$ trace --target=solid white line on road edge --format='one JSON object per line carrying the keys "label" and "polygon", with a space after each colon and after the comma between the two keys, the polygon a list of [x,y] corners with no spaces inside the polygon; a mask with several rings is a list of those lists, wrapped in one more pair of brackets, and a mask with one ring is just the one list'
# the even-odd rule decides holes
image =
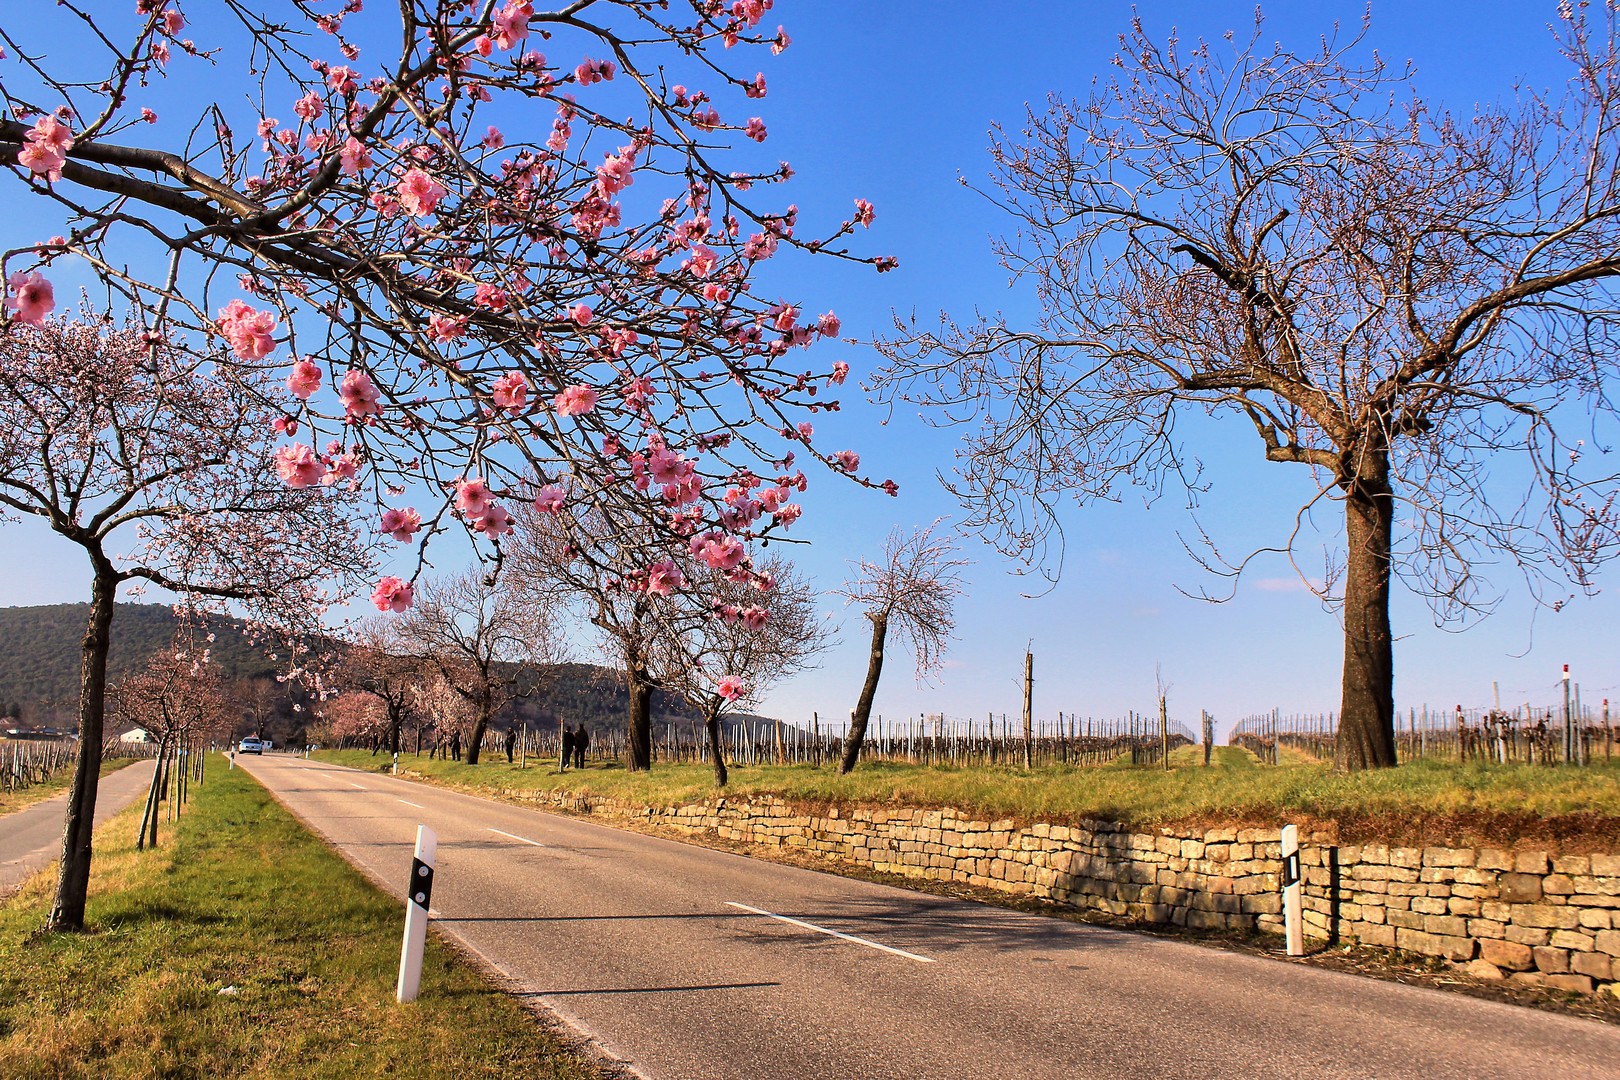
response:
{"label": "solid white line on road edge", "polygon": [[863,938],[844,933],[740,903],[727,901],[727,905],[797,926],[920,962],[933,963],[934,959],[891,947]]}
{"label": "solid white line on road edge", "polygon": [[426,808],[418,804],[401,799],[397,799],[397,801],[406,805],[422,809]]}
{"label": "solid white line on road edge", "polygon": [[498,829],[490,828],[487,830],[533,846],[545,847],[545,844],[512,834]]}

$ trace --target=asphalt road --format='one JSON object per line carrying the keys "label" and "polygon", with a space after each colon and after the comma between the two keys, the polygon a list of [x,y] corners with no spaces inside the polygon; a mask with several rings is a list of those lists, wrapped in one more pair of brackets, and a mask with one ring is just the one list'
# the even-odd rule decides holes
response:
{"label": "asphalt road", "polygon": [[[64,793],[16,812],[0,816],[0,896],[4,895],[40,869],[60,857],[68,795]],[[100,778],[94,825],[99,829],[106,820],[146,794],[151,781],[153,762],[141,760]]]}
{"label": "asphalt road", "polygon": [[659,1080],[850,1080],[854,1078],[950,1078],[1146,1080],[1274,1079],[1620,1078],[1620,1029],[1463,996],[905,891],[751,859],[321,763],[273,756],[241,762],[286,804],[357,864],[401,896],[418,822],[440,836],[433,899],[436,924],[638,1072]]}

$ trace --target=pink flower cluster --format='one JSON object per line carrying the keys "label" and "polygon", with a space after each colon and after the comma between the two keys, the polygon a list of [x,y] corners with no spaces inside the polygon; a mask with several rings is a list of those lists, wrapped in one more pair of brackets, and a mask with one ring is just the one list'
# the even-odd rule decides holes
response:
{"label": "pink flower cluster", "polygon": [[689,552],[695,558],[700,559],[713,569],[729,570],[738,566],[746,556],[743,544],[734,537],[715,531],[711,531],[692,538],[689,542]]}
{"label": "pink flower cluster", "polygon": [[54,116],[46,115],[39,118],[29,132],[17,159],[18,164],[28,167],[33,176],[43,176],[50,182],[60,181],[68,150],[72,149],[75,140],[71,130]]}
{"label": "pink flower cluster", "polygon": [[379,531],[402,543],[413,541],[414,534],[422,527],[419,513],[413,508],[402,509],[389,508],[382,513]]}
{"label": "pink flower cluster", "polygon": [[381,416],[380,393],[370,376],[364,371],[356,369],[349,372],[345,377],[339,388],[339,396],[345,407],[347,418],[360,418],[369,415]]}
{"label": "pink flower cluster", "polygon": [[274,464],[280,478],[290,489],[299,489],[319,484],[327,470],[311,446],[298,443],[287,446],[282,446],[275,451]]}
{"label": "pink flower cluster", "polygon": [[43,325],[45,318],[54,307],[54,291],[52,285],[37,272],[29,273],[13,273],[8,280],[9,290],[5,302],[6,308],[14,313],[18,320],[30,326],[39,327]]}
{"label": "pink flower cluster", "polygon": [[379,611],[402,613],[410,608],[414,598],[414,588],[396,576],[386,576],[381,579],[374,590],[371,599]]}
{"label": "pink flower cluster", "polygon": [[447,189],[436,181],[426,172],[417,168],[410,168],[396,185],[396,192],[400,205],[413,216],[426,216],[433,213],[438,203],[447,193]]}
{"label": "pink flower cluster", "polygon": [[548,485],[539,489],[534,500],[534,508],[542,512],[553,513],[559,513],[566,502],[566,493],[564,488],[559,485]]}
{"label": "pink flower cluster", "polygon": [[511,519],[507,510],[494,501],[492,492],[482,477],[459,480],[456,485],[456,508],[463,518],[477,532],[496,539],[512,531]]}
{"label": "pink flower cluster", "polygon": [[527,380],[521,372],[511,371],[497,379],[492,386],[492,401],[497,408],[507,410],[515,415],[525,407],[527,393],[529,388]]}
{"label": "pink flower cluster", "polygon": [[728,675],[721,678],[717,685],[717,693],[728,700],[735,700],[741,696],[744,690],[744,684],[738,676]]}
{"label": "pink flower cluster", "polygon": [[589,85],[602,81],[611,81],[617,72],[616,64],[610,60],[593,60],[587,57],[575,70],[576,79],[580,85]]}
{"label": "pink flower cluster", "polygon": [[555,396],[553,404],[556,412],[564,416],[574,416],[586,414],[594,409],[599,399],[599,393],[589,386],[576,384],[568,387]]}
{"label": "pink flower cluster", "polygon": [[651,565],[647,577],[646,591],[651,595],[666,596],[683,587],[685,583],[684,575],[671,559],[665,559]]}
{"label": "pink flower cluster", "polygon": [[296,361],[287,377],[286,384],[290,393],[301,400],[306,400],[322,386],[322,372],[318,365],[308,359]]}
{"label": "pink flower cluster", "polygon": [[533,15],[533,6],[526,0],[509,0],[493,17],[493,43],[503,50],[511,50],[528,32],[528,21]]}
{"label": "pink flower cluster", "polygon": [[226,338],[236,356],[246,360],[262,359],[274,350],[275,343],[273,336],[277,323],[273,312],[256,310],[238,298],[219,311],[215,325]]}

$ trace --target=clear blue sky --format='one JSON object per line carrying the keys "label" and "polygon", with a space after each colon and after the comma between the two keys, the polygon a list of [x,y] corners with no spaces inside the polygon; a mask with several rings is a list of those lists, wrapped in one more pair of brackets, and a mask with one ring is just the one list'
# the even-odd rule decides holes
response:
{"label": "clear blue sky", "polygon": [[[772,283],[814,311],[837,310],[847,336],[867,339],[887,326],[890,311],[1002,308],[1015,322],[1033,309],[1028,292],[1011,290],[989,252],[989,238],[1006,227],[993,208],[957,182],[985,175],[987,131],[994,121],[1013,127],[1052,91],[1083,96],[1107,65],[1132,12],[1127,3],[872,3],[867,0],[779,0],[769,19],[785,24],[795,43],[781,58],[763,58],[771,95],[758,105],[770,128],[769,153],[791,161],[798,173],[784,195],[800,205],[804,230],[847,217],[856,196],[875,202],[878,221],[860,240],[901,260],[899,270],[881,277],[814,258],[783,259]],[[956,717],[1017,710],[1024,643],[1036,651],[1036,713],[1073,712],[1101,716],[1151,708],[1156,663],[1171,684],[1171,713],[1191,726],[1205,707],[1225,726],[1243,715],[1276,707],[1292,713],[1337,708],[1342,643],[1337,622],[1306,591],[1289,587],[1287,565],[1262,566],[1227,605],[1207,605],[1178,594],[1210,583],[1186,556],[1176,535],[1191,523],[1171,496],[1149,509],[1138,502],[1067,511],[1068,559],[1060,586],[1034,600],[994,550],[969,540],[969,594],[959,607],[960,637],[934,686],[917,687],[907,657],[893,654],[875,708],[888,716],[944,711]],[[1560,665],[1570,663],[1589,701],[1620,694],[1613,571],[1602,595],[1555,612],[1534,609],[1520,587],[1491,619],[1461,635],[1436,631],[1423,604],[1402,595],[1395,604],[1397,705],[1484,705],[1497,679],[1505,702],[1551,702]],[[1508,95],[1519,77],[1540,88],[1565,79],[1548,26],[1553,2],[1375,4],[1369,43],[1390,60],[1415,62],[1419,91],[1459,111]],[[902,483],[897,501],[819,480],[795,534],[815,541],[800,559],[826,589],[838,584],[849,558],[877,551],[892,525],[914,526],[957,511],[932,476],[950,465],[955,440],[905,415],[885,416],[851,393],[840,418],[817,429],[860,451],[867,471]],[[1305,479],[1296,469],[1259,462],[1251,431],[1207,427],[1194,432],[1194,447],[1217,482],[1200,517],[1225,548],[1273,542],[1285,535]],[[76,551],[25,525],[0,529],[0,606],[84,600],[87,581]],[[765,711],[793,721],[848,714],[867,662],[865,621],[847,612],[841,641],[820,668],[774,690]],[[1251,3],[1141,4],[1150,33],[1217,39],[1229,28],[1245,36],[1254,16]],[[1276,4],[1265,34],[1306,50],[1338,19],[1358,25],[1361,3]],[[836,345],[858,375],[876,362],[869,350]],[[0,223],[7,245],[56,230]],[[1513,586],[1513,570],[1502,567],[1498,583]],[[182,81],[186,59],[171,65]]]}

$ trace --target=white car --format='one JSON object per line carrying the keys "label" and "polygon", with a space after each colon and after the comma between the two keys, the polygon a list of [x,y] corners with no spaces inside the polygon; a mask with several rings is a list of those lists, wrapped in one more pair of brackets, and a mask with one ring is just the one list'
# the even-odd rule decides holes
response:
{"label": "white car", "polygon": [[265,747],[265,743],[259,739],[254,737],[243,738],[239,744],[238,752],[245,754],[249,753],[262,755]]}

